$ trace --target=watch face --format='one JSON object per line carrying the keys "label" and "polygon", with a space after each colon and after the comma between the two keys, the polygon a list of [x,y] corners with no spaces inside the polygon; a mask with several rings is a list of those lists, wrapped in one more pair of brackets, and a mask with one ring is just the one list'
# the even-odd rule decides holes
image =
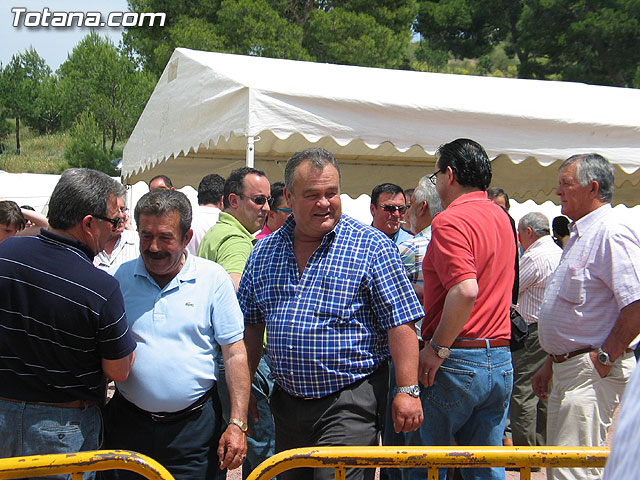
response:
{"label": "watch face", "polygon": [[412,390],[412,391],[411,395],[417,398],[420,396],[420,389],[418,385],[415,385]]}

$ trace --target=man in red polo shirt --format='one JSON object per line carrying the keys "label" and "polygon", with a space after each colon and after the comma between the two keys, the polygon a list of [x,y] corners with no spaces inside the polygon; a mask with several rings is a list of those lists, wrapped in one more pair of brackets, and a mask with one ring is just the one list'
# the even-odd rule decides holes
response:
{"label": "man in red polo shirt", "polygon": [[[425,318],[422,325],[422,337],[427,344],[420,352],[419,378],[424,387],[421,393],[424,412],[424,425],[410,436],[411,445],[450,445],[452,437],[460,445],[501,445],[513,379],[513,371],[509,347],[510,331],[509,312],[514,275],[515,242],[512,227],[505,211],[488,199],[486,192],[491,180],[491,164],[483,148],[473,140],[459,139],[439,147],[436,172],[429,178],[435,185],[445,210],[433,219],[432,238],[423,263]],[[505,479],[504,468],[460,469],[464,478],[489,479]],[[427,478],[425,469],[412,469],[410,478]]]}

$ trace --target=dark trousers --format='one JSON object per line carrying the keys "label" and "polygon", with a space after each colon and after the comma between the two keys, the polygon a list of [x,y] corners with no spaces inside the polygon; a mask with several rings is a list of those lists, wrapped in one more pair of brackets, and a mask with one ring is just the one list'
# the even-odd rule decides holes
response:
{"label": "dark trousers", "polygon": [[[173,421],[159,422],[134,409],[118,392],[105,408],[105,448],[131,450],[147,455],[160,463],[178,480],[199,480],[215,478],[215,473],[218,466],[217,447],[221,433],[220,410],[217,394],[212,395],[201,408],[183,419]],[[103,477],[112,480],[139,480],[143,478],[132,472],[123,470],[104,471]]]}
{"label": "dark trousers", "polygon": [[[386,364],[371,375],[350,385],[335,393],[322,398],[309,400],[289,395],[276,385],[271,401],[271,407],[275,422],[277,452],[295,448],[321,446],[377,446],[386,405],[388,382],[388,368]],[[334,470],[323,468],[304,468],[291,470],[277,476],[282,480],[328,480],[334,478]],[[345,476],[351,480],[374,479],[375,469],[348,469]]]}

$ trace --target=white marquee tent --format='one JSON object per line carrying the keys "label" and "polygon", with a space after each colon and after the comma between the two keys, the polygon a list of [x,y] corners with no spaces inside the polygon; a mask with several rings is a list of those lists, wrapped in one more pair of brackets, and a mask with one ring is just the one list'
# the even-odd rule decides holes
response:
{"label": "white marquee tent", "polygon": [[479,140],[493,160],[494,186],[502,186],[515,200],[557,201],[554,190],[557,181],[557,162],[573,154],[596,151],[606,156],[616,167],[616,192],[613,202],[636,205],[640,199],[635,193],[640,177],[640,90],[597,86],[574,83],[466,76],[378,69],[203,52],[179,48],[173,54],[125,148],[123,158],[123,177],[129,184],[162,173],[168,175],[177,186],[196,185],[208,173],[226,174],[246,163],[265,170],[272,181],[282,179],[284,164],[292,153],[311,146],[323,146],[337,155],[343,170],[343,191],[355,198],[383,182],[394,182],[406,188],[416,185],[418,178],[434,170],[433,154],[438,146],[460,136]]}

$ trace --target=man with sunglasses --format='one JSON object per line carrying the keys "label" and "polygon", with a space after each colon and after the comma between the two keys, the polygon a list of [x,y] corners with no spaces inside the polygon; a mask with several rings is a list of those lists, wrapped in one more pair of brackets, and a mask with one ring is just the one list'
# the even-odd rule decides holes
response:
{"label": "man with sunglasses", "polygon": [[117,202],[118,209],[121,222],[117,219],[115,220],[120,223],[112,227],[112,234],[110,238],[106,243],[104,249],[95,256],[94,261],[94,265],[102,270],[106,270],[138,257],[139,253],[139,238],[136,231],[125,228],[129,218],[129,209],[125,206],[125,201],[123,197],[118,197]]}
{"label": "man with sunglasses", "polygon": [[405,194],[400,186],[390,183],[384,183],[374,187],[371,196],[371,200],[370,211],[373,217],[372,226],[383,232],[387,236],[398,245],[403,242],[412,238],[412,235],[401,227],[405,224],[404,217],[407,210]]}
{"label": "man with sunglasses", "polygon": [[[231,172],[224,185],[224,211],[220,213],[217,223],[206,233],[198,249],[198,255],[218,263],[229,273],[237,290],[247,260],[257,240],[253,234],[262,228],[270,211],[271,191],[270,183],[263,171],[248,167],[242,167]],[[245,479],[253,468],[271,455],[275,444],[273,426],[273,420],[269,418],[268,401],[270,390],[267,380],[270,373],[269,365],[263,359],[252,383],[252,392],[258,403],[258,411],[265,412],[255,423],[252,415],[249,419],[249,428],[259,434],[247,438],[247,457],[243,466],[243,475]],[[222,358],[219,355],[216,359],[220,374],[218,392],[222,406],[224,418],[229,418],[229,394],[226,388]],[[219,478],[224,478],[223,471]]]}
{"label": "man with sunglasses", "polygon": [[284,182],[276,182],[271,185],[271,198],[270,207],[264,227],[256,235],[256,239],[260,240],[279,229],[293,211],[289,208],[288,208],[283,194],[284,186]]}
{"label": "man with sunglasses", "polygon": [[134,357],[135,343],[129,332],[122,296],[117,280],[96,268],[92,265],[93,256],[102,249],[121,220],[116,200],[124,195],[123,186],[103,173],[86,169],[69,169],[63,173],[50,198],[48,216],[50,227],[35,236],[10,238],[0,244],[0,436],[0,457],[77,452],[100,448],[102,422],[100,408],[105,399],[104,376],[118,381],[127,379]]}
{"label": "man with sunglasses", "polygon": [[270,209],[270,184],[264,172],[250,167],[242,167],[231,172],[224,185],[224,211],[220,213],[218,221],[204,236],[198,250],[198,256],[212,260],[220,264],[231,276],[237,289],[245,264],[257,239],[252,235],[263,227]]}

